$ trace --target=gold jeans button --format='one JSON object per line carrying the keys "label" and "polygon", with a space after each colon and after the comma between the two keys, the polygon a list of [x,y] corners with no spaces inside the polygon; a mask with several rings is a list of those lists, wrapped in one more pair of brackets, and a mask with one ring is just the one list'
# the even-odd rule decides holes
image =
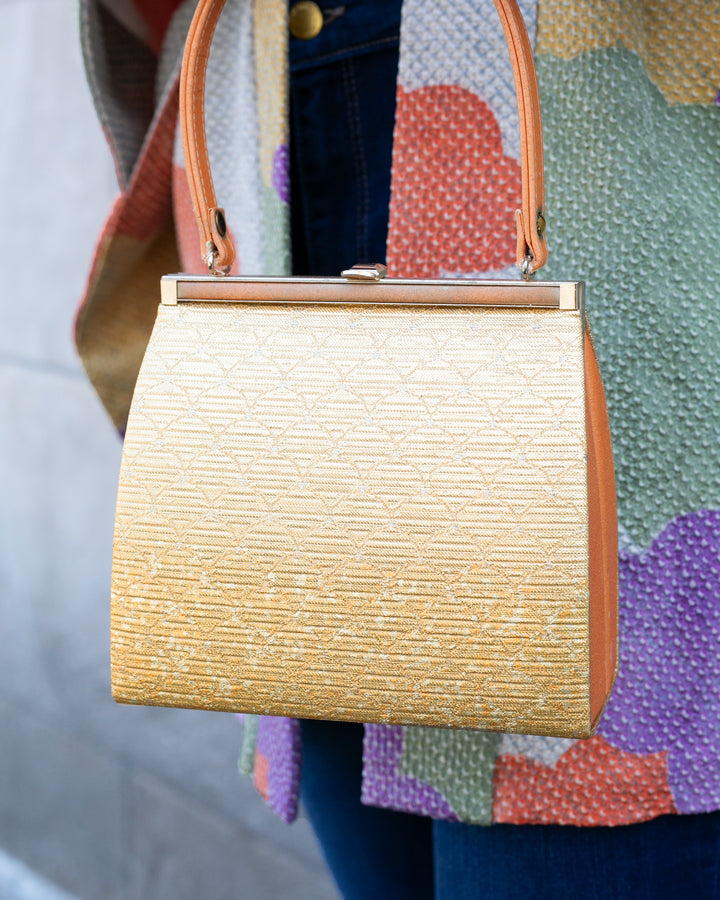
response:
{"label": "gold jeans button", "polygon": [[301,0],[290,8],[288,23],[290,32],[297,39],[308,40],[317,36],[323,28],[323,13],[319,6],[311,0]]}

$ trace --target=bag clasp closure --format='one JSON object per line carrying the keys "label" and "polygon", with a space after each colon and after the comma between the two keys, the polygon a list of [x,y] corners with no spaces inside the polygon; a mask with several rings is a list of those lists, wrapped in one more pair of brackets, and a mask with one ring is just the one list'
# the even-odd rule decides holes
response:
{"label": "bag clasp closure", "polygon": [[355,264],[350,268],[342,271],[340,276],[354,282],[379,282],[387,276],[387,266],[381,263],[373,264]]}

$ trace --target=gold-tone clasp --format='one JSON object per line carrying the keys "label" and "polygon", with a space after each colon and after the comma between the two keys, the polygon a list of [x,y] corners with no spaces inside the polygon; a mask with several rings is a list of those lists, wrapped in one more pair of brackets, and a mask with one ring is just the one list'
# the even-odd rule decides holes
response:
{"label": "gold-tone clasp", "polygon": [[374,264],[357,264],[341,272],[341,277],[345,278],[352,281],[371,282],[378,282],[387,276],[387,266],[380,263]]}

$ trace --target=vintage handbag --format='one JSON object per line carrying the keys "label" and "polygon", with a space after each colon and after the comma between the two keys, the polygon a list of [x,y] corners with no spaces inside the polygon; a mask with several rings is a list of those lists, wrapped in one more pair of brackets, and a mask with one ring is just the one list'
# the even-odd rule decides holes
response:
{"label": "vintage handbag", "polygon": [[546,261],[541,120],[532,51],[516,0],[497,0],[515,71],[522,141],[523,207],[517,214],[519,261],[526,281],[392,280],[380,266],[357,266],[335,279],[222,277],[234,257],[231,239],[216,200],[208,163],[203,117],[205,68],[222,0],[201,0],[189,32],[181,80],[181,121],[189,182],[211,275],[170,275],[162,280],[159,313],[137,382],[125,440],[118,495],[112,580],[112,687],[116,701],[326,719],[483,729],[574,737],[591,736],[610,693],[616,669],[618,572],[614,474],[605,399],[584,312],[582,283],[535,282],[531,275]]}

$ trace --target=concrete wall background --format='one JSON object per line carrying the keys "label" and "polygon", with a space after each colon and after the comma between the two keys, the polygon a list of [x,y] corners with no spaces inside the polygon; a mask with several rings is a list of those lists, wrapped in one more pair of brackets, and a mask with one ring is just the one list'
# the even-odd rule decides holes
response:
{"label": "concrete wall background", "polygon": [[[94,241],[116,191],[111,160],[95,118],[82,70],[74,4],[67,0],[0,0],[0,81],[5,87],[0,113],[0,853],[15,857],[82,900],[202,900],[294,898],[337,899],[306,821],[287,828],[274,817],[235,770],[241,728],[234,716],[186,711],[118,707],[110,700],[108,599],[114,500],[121,445],[86,380],[72,345],[72,318],[87,272]],[[0,869],[0,897],[13,900],[10,886],[3,887]]]}

